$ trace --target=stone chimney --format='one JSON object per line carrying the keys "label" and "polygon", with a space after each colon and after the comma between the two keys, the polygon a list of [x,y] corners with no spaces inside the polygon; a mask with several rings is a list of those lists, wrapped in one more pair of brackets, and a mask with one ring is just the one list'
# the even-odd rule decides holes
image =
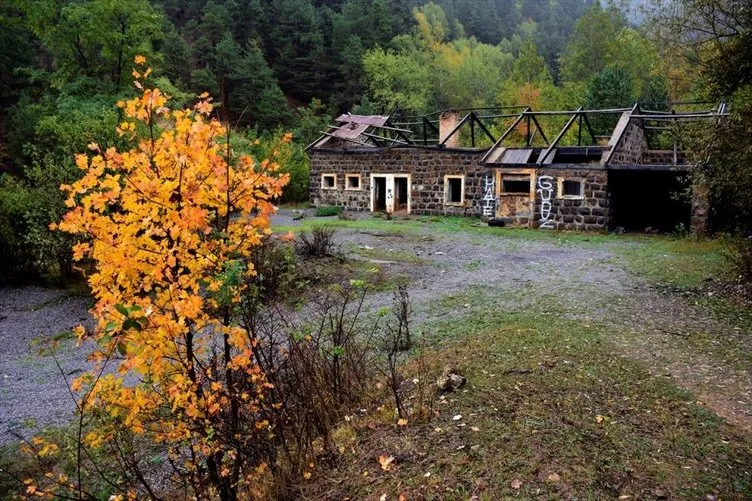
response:
{"label": "stone chimney", "polygon": [[[457,112],[450,110],[442,113],[439,117],[439,143],[443,142],[451,132],[452,132],[459,122],[459,116]],[[448,148],[454,148],[459,147],[460,130],[458,131],[444,144]]]}

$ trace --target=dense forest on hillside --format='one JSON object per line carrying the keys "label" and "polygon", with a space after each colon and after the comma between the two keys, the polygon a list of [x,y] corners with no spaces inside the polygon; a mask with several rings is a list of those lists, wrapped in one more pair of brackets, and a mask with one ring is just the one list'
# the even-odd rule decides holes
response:
{"label": "dense forest on hillside", "polygon": [[342,112],[424,114],[441,108],[528,104],[536,108],[568,108],[628,105],[638,99],[658,106],[670,99],[698,98],[694,69],[656,44],[643,27],[632,25],[624,9],[587,0],[442,0],[436,3],[417,0],[151,0],[10,0],[0,5],[0,167],[0,259],[11,264],[11,275],[31,276],[40,270],[54,269],[65,274],[69,265],[69,243],[46,228],[60,217],[64,206],[57,186],[79,177],[72,158],[91,142],[116,146],[119,140],[114,131],[120,117],[114,103],[132,95],[132,62],[135,55],[144,55],[153,71],[150,81],[171,96],[173,106],[190,104],[199,93],[208,92],[218,103],[219,116],[241,133],[254,138],[261,153],[285,130],[294,132],[294,142],[286,148],[284,166],[293,177],[284,199],[303,202],[307,197],[307,163],[303,149],[334,115]]}

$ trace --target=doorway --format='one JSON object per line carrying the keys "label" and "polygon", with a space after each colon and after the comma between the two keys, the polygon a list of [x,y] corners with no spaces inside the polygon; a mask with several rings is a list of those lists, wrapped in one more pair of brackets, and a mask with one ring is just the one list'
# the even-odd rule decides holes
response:
{"label": "doorway", "polygon": [[385,212],[390,213],[397,212],[410,213],[410,208],[411,196],[410,192],[411,178],[410,174],[371,174],[371,199],[370,208],[372,212]]}
{"label": "doorway", "polygon": [[386,211],[387,206],[386,202],[387,182],[387,178],[384,176],[373,176],[373,191],[372,212],[381,212]]}
{"label": "doorway", "polygon": [[671,232],[683,227],[685,229],[689,228],[691,211],[690,181],[686,173],[669,171],[657,171],[611,170],[608,174],[608,186],[610,194],[610,227],[639,232],[650,231]]}
{"label": "doorway", "polygon": [[536,173],[535,169],[508,169],[503,171],[499,169],[496,173],[496,194],[498,202],[496,217],[507,220],[507,224],[520,225],[533,225],[534,207],[536,197],[536,189],[535,185]]}
{"label": "doorway", "polygon": [[395,202],[394,211],[397,212],[403,211],[407,212],[409,203],[408,196],[408,177],[396,177],[396,175],[394,179],[395,187]]}

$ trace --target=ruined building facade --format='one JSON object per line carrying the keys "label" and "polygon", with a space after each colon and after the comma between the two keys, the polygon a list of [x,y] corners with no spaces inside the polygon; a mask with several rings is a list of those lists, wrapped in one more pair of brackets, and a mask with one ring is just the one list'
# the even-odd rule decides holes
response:
{"label": "ruined building facade", "polygon": [[[693,168],[675,144],[667,146],[666,136],[675,135],[682,122],[721,118],[724,114],[723,107],[705,112],[645,112],[636,105],[630,109],[559,112],[535,112],[527,108],[519,113],[484,116],[472,111],[461,118],[457,112],[443,112],[433,121],[392,122],[388,117],[344,115],[307,150],[310,158],[310,201],[314,206],[335,205],[349,210],[427,215],[459,215],[485,218],[499,224],[547,229],[596,230],[614,229],[671,231],[682,227],[702,234],[707,224],[707,201],[692,179]],[[548,137],[542,124],[547,120],[558,120],[557,137]],[[490,118],[507,129],[496,139],[489,123]],[[479,137],[493,145],[476,148]],[[437,137],[432,140],[427,136],[432,131]]]}

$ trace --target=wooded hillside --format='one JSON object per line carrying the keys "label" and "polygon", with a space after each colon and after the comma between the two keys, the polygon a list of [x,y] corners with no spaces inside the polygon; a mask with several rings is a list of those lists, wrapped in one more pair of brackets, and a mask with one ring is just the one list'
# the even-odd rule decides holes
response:
{"label": "wooded hillside", "polygon": [[641,27],[630,25],[625,11],[588,0],[443,0],[437,3],[412,0],[356,0],[334,1],[292,0],[122,0],[11,0],[0,5],[0,62],[4,70],[0,76],[0,186],[0,256],[14,269],[8,276],[49,269],[65,274],[69,261],[69,244],[47,230],[48,224],[59,219],[64,203],[57,187],[79,177],[72,158],[89,144],[118,145],[114,130],[121,117],[114,103],[132,96],[132,62],[135,55],[144,55],[154,70],[150,77],[178,106],[192,103],[197,95],[207,91],[216,101],[218,116],[255,140],[259,156],[270,148],[271,138],[291,129],[295,138],[281,164],[293,176],[284,200],[301,202],[307,198],[307,161],[302,150],[334,115],[342,112],[424,114],[441,108],[528,104],[536,108],[567,108],[629,105],[637,99],[658,104],[694,96],[692,69],[657,48]]}

